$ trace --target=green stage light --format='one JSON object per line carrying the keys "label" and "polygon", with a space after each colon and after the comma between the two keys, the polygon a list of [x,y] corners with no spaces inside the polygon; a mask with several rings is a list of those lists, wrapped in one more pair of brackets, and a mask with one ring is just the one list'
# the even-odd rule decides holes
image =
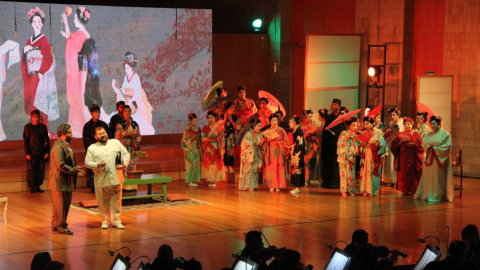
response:
{"label": "green stage light", "polygon": [[258,29],[262,27],[262,21],[261,19],[257,19],[252,22],[252,26],[256,29]]}

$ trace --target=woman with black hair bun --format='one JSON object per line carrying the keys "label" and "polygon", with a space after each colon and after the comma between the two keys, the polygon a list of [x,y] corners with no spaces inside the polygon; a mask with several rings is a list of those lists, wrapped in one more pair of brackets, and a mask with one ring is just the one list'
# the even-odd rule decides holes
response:
{"label": "woman with black hair bun", "polygon": [[442,122],[442,118],[439,116],[431,116],[430,121],[433,130],[427,134],[423,140],[423,148],[426,152],[426,156],[420,181],[414,197],[416,199],[427,200],[431,202],[446,201],[452,202],[454,198],[454,191],[453,174],[451,156],[451,146],[452,144],[450,134],[441,128]]}
{"label": "woman with black hair bun", "polygon": [[188,124],[183,133],[182,138],[182,147],[184,151],[185,165],[186,169],[185,176],[185,182],[189,184],[189,186],[195,187],[198,186],[197,182],[200,182],[201,178],[201,163],[202,159],[201,144],[201,131],[197,124],[197,115],[192,113],[188,115]]}
{"label": "woman with black hair bun", "polygon": [[388,122],[386,131],[384,135],[387,143],[387,151],[384,160],[382,176],[382,181],[386,186],[393,187],[397,182],[397,173],[395,169],[394,160],[394,156],[391,150],[391,142],[395,139],[397,132],[404,132],[403,118],[400,117],[401,111],[396,107],[392,107],[388,111],[392,120]]}
{"label": "woman with black hair bun", "polygon": [[280,127],[278,125],[279,118],[277,114],[272,114],[270,117],[270,128],[269,128],[263,132],[266,141],[265,146],[265,166],[263,170],[263,175],[264,183],[269,187],[271,192],[275,190],[279,192],[281,188],[285,188],[287,186],[288,174],[288,161],[289,147],[288,149],[289,141],[286,132]]}
{"label": "woman with black hair bun", "polygon": [[228,172],[233,172],[234,161],[235,151],[235,144],[236,136],[238,129],[237,116],[234,114],[235,110],[235,104],[229,101],[225,104],[224,125],[224,141],[225,139],[224,148],[223,158],[224,166],[230,171]]}
{"label": "woman with black hair bun", "polygon": [[305,180],[308,185],[316,175],[318,150],[318,146],[320,141],[318,136],[317,125],[312,120],[313,114],[313,110],[303,110],[302,115],[303,121],[299,124],[303,132],[306,146],[305,153]]}
{"label": "woman with black hair bun", "polygon": [[258,118],[254,118],[250,123],[245,123],[246,125],[250,125],[250,129],[247,131],[242,139],[241,146],[241,163],[239,181],[239,190],[244,191],[252,191],[258,189],[258,170],[262,165],[262,159],[261,146],[264,140],[261,132],[260,134],[261,127],[261,123]]}
{"label": "woman with black hair bun", "polygon": [[242,127],[249,118],[251,116],[257,112],[257,109],[255,104],[253,100],[249,98],[246,97],[246,87],[242,86],[239,86],[237,91],[237,95],[238,97],[235,101],[236,114],[238,118],[239,129]]}
{"label": "woman with black hair bun", "polygon": [[208,111],[207,116],[207,125],[204,126],[202,130],[202,150],[203,154],[202,169],[202,174],[209,184],[209,187],[216,187],[216,182],[221,181],[225,181],[225,170],[224,168],[222,151],[223,147],[223,134],[215,132],[214,128],[215,124],[215,120],[217,116],[213,111]]}
{"label": "woman with black hair bun", "polygon": [[356,131],[358,126],[358,122],[356,117],[352,117],[352,118],[344,122],[348,126],[348,130],[342,132],[339,138],[337,145],[337,152],[339,165],[340,175],[340,193],[344,196],[355,196],[355,170],[356,156],[358,155],[359,151],[358,147],[356,143]]}
{"label": "woman with black hair bun", "polygon": [[268,125],[269,121],[269,118],[273,113],[267,106],[269,102],[267,98],[263,97],[259,99],[259,107],[260,109],[258,110],[259,118],[261,122],[262,126],[262,128]]}
{"label": "woman with black hair bun", "polygon": [[416,115],[415,129],[414,130],[420,133],[421,136],[422,134],[422,137],[425,137],[431,130],[427,123],[428,117],[428,112],[419,111]]}
{"label": "woman with black hair bun", "polygon": [[291,175],[290,178],[291,184],[297,187],[289,193],[296,194],[301,193],[301,187],[305,186],[305,163],[304,159],[305,153],[305,145],[303,132],[299,125],[300,123],[300,118],[294,114],[289,120],[289,124],[292,131],[293,139],[294,144],[290,146],[291,150],[290,151],[290,171]]}

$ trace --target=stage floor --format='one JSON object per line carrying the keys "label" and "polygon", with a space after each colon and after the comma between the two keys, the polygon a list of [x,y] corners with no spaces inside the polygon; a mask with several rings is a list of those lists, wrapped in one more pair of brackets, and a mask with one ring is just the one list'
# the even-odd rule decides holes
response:
{"label": "stage floor", "polygon": [[[352,231],[362,228],[370,234],[370,242],[385,245],[391,250],[398,249],[408,254],[408,258],[399,260],[399,264],[415,264],[425,245],[415,240],[433,234],[441,239],[441,252],[446,255],[447,237],[447,226],[450,226],[450,240],[460,238],[461,228],[471,223],[480,225],[479,179],[464,179],[465,190],[461,199],[457,190],[454,203],[432,203],[414,200],[411,196],[399,197],[393,188],[382,187],[380,196],[369,198],[359,196],[342,198],[336,190],[319,189],[313,186],[305,188],[301,195],[292,195],[287,191],[271,192],[261,185],[260,190],[253,192],[240,192],[234,184],[221,183],[215,188],[208,188],[205,183],[192,189],[180,180],[168,185],[169,193],[184,193],[192,198],[211,203],[206,205],[124,212],[121,217],[126,229],[122,230],[110,227],[107,231],[100,229],[100,216],[71,208],[68,219],[69,227],[75,234],[71,236],[60,235],[50,230],[51,214],[51,198],[48,190],[43,194],[32,194],[27,192],[0,194],[9,198],[8,223],[0,225],[0,269],[28,269],[35,252],[49,251],[53,258],[66,264],[66,269],[109,269],[113,259],[107,252],[125,246],[132,250],[131,260],[146,254],[153,262],[160,244],[170,244],[176,255],[188,259],[193,257],[201,262],[205,270],[217,270],[231,266],[234,260],[230,255],[240,251],[244,245],[244,231],[261,228],[271,245],[290,248],[299,251],[305,264],[311,264],[317,269],[322,269],[332,252],[325,246],[340,240],[350,242]],[[73,193],[73,201],[95,198],[85,187]],[[132,269],[137,269],[139,260],[132,265]],[[427,243],[436,245],[434,238]],[[153,187],[158,192],[160,187]],[[455,183],[460,182],[456,176]]]}

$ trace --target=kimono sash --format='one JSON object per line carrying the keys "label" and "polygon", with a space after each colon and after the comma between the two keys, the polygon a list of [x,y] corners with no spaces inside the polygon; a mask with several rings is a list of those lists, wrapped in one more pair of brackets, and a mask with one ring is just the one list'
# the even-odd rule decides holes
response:
{"label": "kimono sash", "polygon": [[436,153],[432,146],[430,146],[427,151],[427,156],[425,160],[425,164],[426,166],[430,166],[433,164],[432,159],[435,158],[436,162],[441,170],[442,168],[443,170],[443,166]]}

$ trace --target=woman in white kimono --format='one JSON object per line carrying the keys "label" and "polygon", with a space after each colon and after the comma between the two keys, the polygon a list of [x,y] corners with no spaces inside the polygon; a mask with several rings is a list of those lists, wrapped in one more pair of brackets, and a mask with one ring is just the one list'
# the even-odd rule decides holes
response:
{"label": "woman in white kimono", "polygon": [[261,128],[261,122],[257,117],[250,123],[245,123],[246,125],[250,125],[251,128],[247,131],[242,139],[241,146],[241,165],[240,169],[239,190],[244,191],[248,190],[251,191],[258,189],[258,170],[262,165],[262,161],[261,146],[263,142],[263,136],[260,132]]}
{"label": "woman in white kimono", "polygon": [[155,130],[152,124],[152,112],[153,108],[149,102],[144,90],[141,85],[141,81],[137,73],[134,72],[133,68],[135,68],[137,64],[137,56],[130,52],[126,52],[123,64],[126,74],[121,89],[117,88],[115,79],[112,80],[112,86],[117,96],[117,101],[123,101],[132,108],[133,117],[140,127],[140,133],[143,135],[155,135]]}
{"label": "woman in white kimono", "polygon": [[427,134],[423,141],[423,147],[427,154],[425,159],[422,176],[415,195],[415,199],[427,200],[432,202],[445,201],[453,202],[454,196],[454,191],[453,174],[451,158],[451,138],[449,133],[441,128],[442,117],[438,116],[431,116],[430,121],[433,131]]}
{"label": "woman in white kimono", "polygon": [[[6,140],[6,136],[3,129],[1,119],[1,109],[3,93],[3,84],[6,79],[6,71],[10,66],[19,62],[20,60],[19,48],[19,44],[8,39],[5,43],[0,46],[0,141]],[[9,52],[8,64],[6,68],[5,66],[6,59],[5,55]]]}
{"label": "woman in white kimono", "polygon": [[386,154],[384,157],[383,169],[382,173],[382,177],[381,181],[385,183],[386,186],[394,186],[397,182],[397,173],[394,167],[394,156],[390,148],[392,142],[395,138],[397,133],[404,131],[403,118],[400,118],[401,111],[396,107],[394,107],[388,110],[392,120],[388,123],[386,132],[385,133],[385,139],[387,143],[387,149]]}

